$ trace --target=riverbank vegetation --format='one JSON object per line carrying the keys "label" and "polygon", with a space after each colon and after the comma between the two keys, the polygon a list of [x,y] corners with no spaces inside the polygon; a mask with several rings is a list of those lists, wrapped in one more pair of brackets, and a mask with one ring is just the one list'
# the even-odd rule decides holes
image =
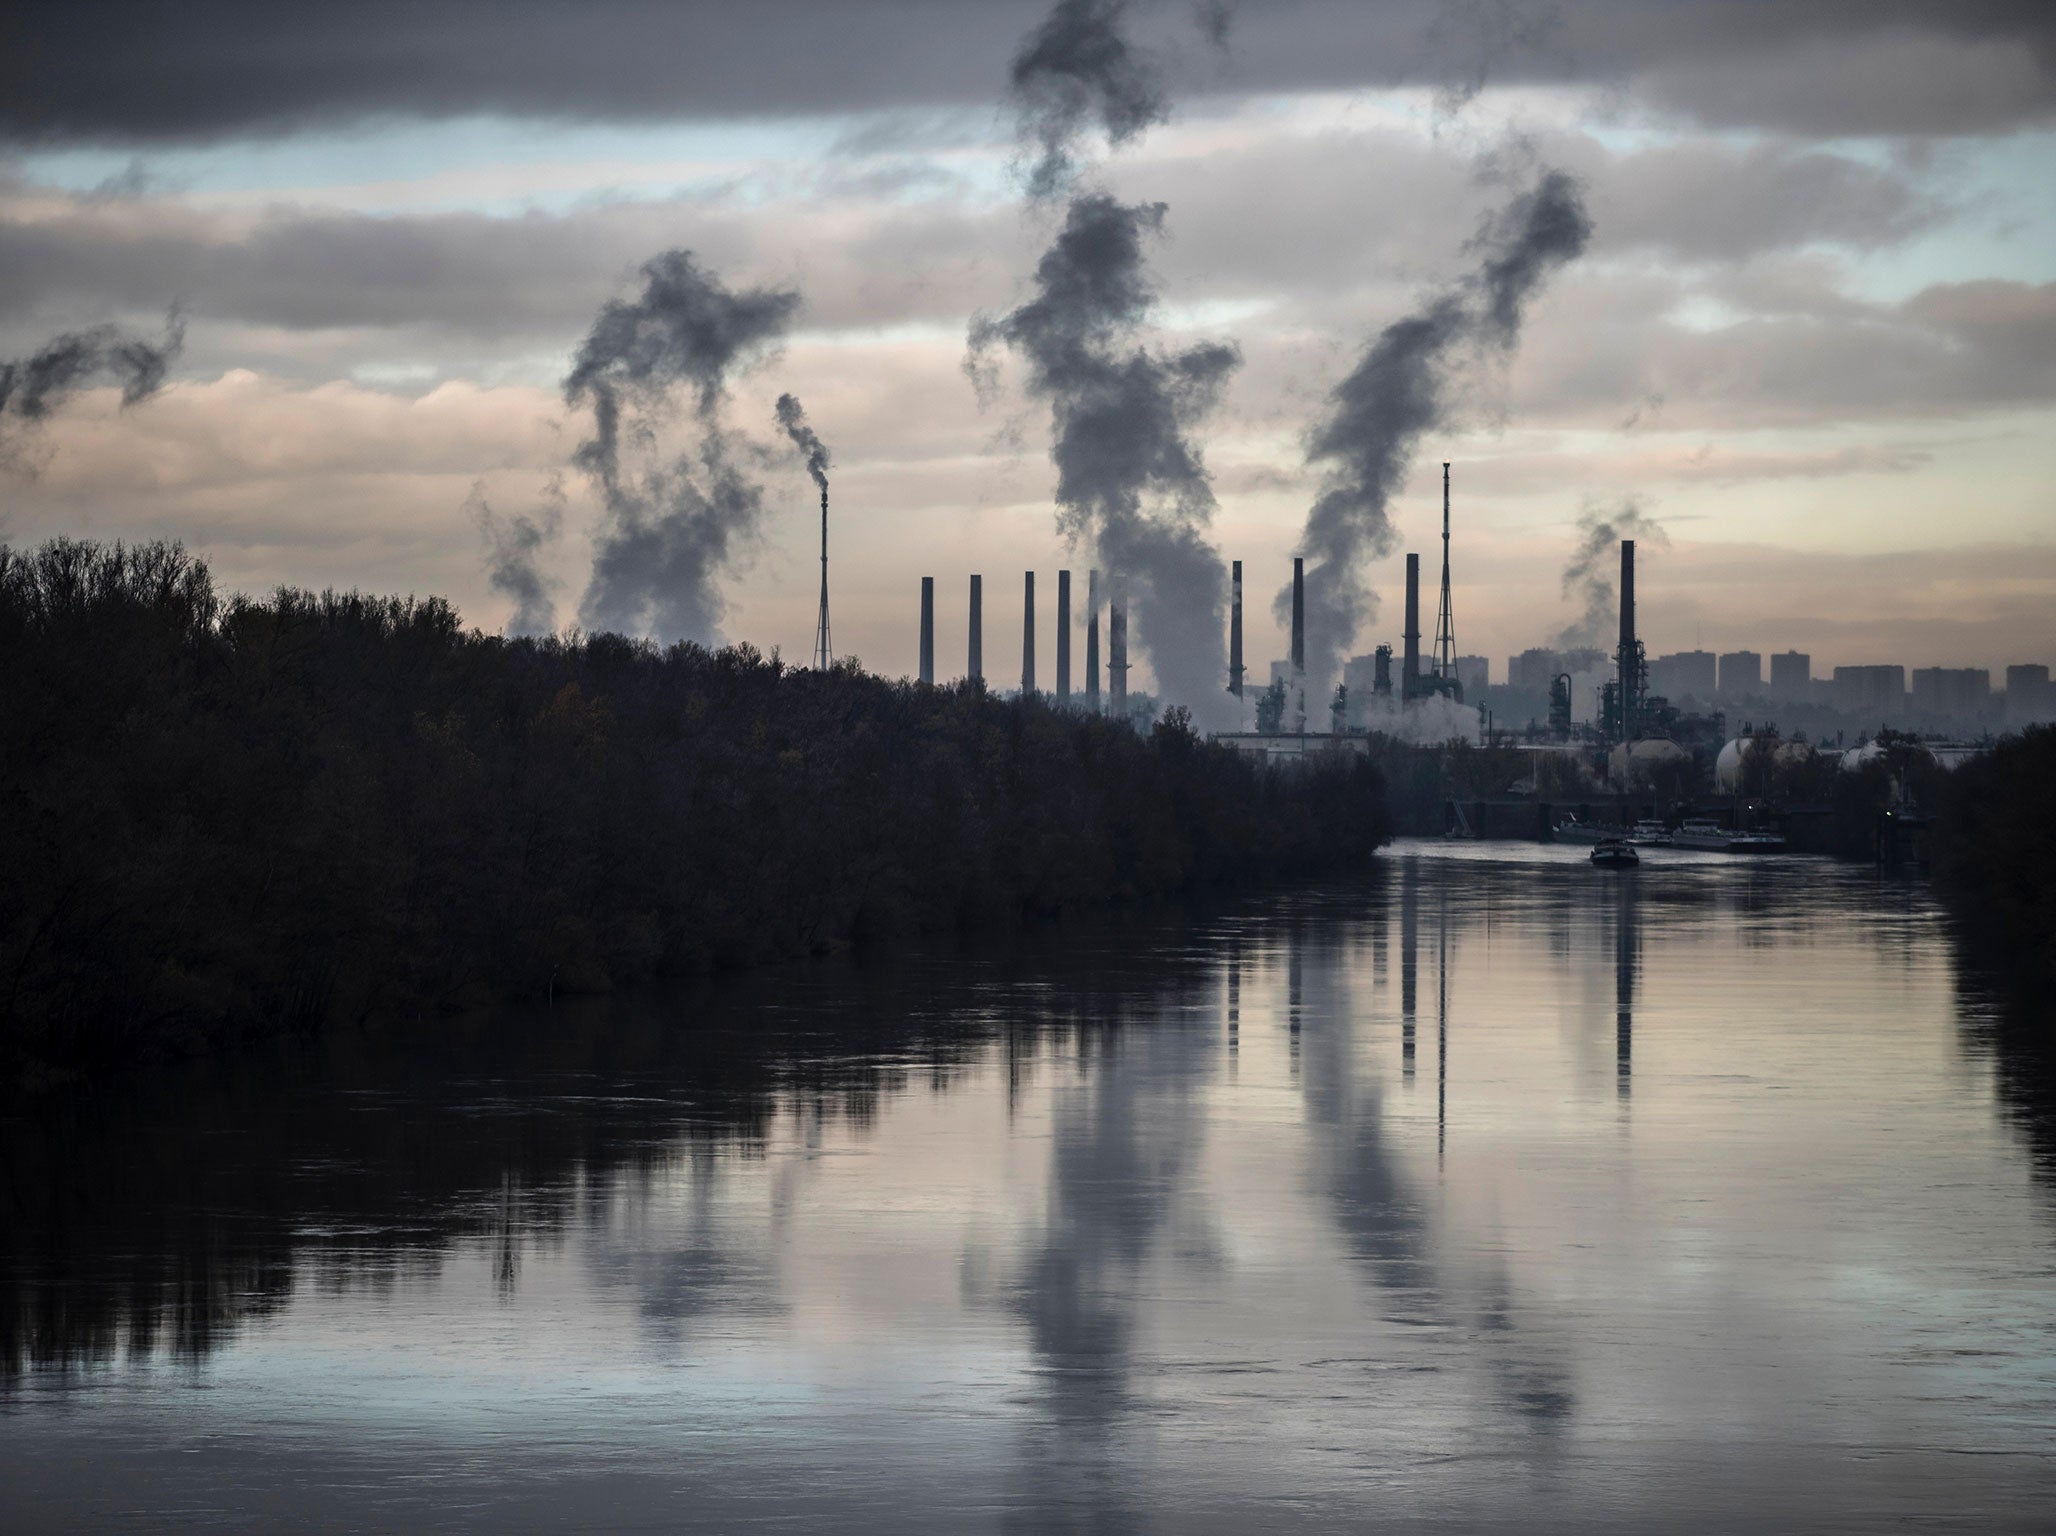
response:
{"label": "riverbank vegetation", "polygon": [[494,997],[598,990],[656,975],[696,973],[905,934],[1002,923],[1205,887],[1360,869],[1390,829],[1377,769],[1350,756],[1302,769],[1267,768],[1200,741],[1176,710],[1147,735],[1043,701],[890,681],[845,664],[825,673],[798,670],[748,648],[657,647],[611,635],[516,641],[467,631],[444,601],[282,590],[265,599],[218,594],[204,565],[175,547],[56,542],[31,552],[0,550],[0,795],[0,1075],[40,1081],[236,1036],[378,1017],[409,1018]]}
{"label": "riverbank vegetation", "polygon": [[2045,982],[2056,977],[2056,726],[2038,725],[2001,739],[1993,749],[1966,762],[1949,775],[1938,802],[1934,863],[1936,880],[1984,951],[2004,954]]}

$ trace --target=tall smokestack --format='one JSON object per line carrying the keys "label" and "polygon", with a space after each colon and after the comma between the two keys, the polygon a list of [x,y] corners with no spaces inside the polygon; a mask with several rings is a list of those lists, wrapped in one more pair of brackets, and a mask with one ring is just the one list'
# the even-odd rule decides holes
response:
{"label": "tall smokestack", "polygon": [[[1436,649],[1433,672],[1446,689],[1456,683],[1450,560],[1450,506],[1449,463],[1443,462],[1443,547],[1442,578]],[[1455,695],[1460,698],[1460,688]]]}
{"label": "tall smokestack", "polygon": [[1232,599],[1229,667],[1229,692],[1239,700],[1244,696],[1243,629],[1243,587],[1242,562],[1237,560],[1232,563]]}
{"label": "tall smokestack", "polygon": [[1070,654],[1071,628],[1070,571],[1066,569],[1058,571],[1057,582],[1056,677],[1056,691],[1059,702],[1069,700],[1071,689]]}
{"label": "tall smokestack", "polygon": [[921,580],[920,634],[919,645],[919,679],[921,683],[932,685],[934,681],[934,577],[925,575]]}
{"label": "tall smokestack", "polygon": [[1402,701],[1411,701],[1420,695],[1419,603],[1419,555],[1410,552],[1406,558],[1405,625],[1403,633]]}
{"label": "tall smokestack", "polygon": [[1095,568],[1088,573],[1088,617],[1086,663],[1086,695],[1089,706],[1095,713],[1100,709],[1101,693],[1099,612],[1100,614],[1099,574]]}
{"label": "tall smokestack", "polygon": [[1621,543],[1619,650],[1617,661],[1619,670],[1622,740],[1629,740],[1633,734],[1633,723],[1639,709],[1639,699],[1635,697],[1639,669],[1636,664],[1634,565],[1635,541],[1625,538]]}
{"label": "tall smokestack", "polygon": [[1024,573],[1023,659],[1021,692],[1024,698],[1035,693],[1035,574],[1032,570]]}
{"label": "tall smokestack", "polygon": [[1117,720],[1125,720],[1127,699],[1126,676],[1127,671],[1125,594],[1117,584],[1114,589],[1110,608],[1108,672],[1110,711]]}
{"label": "tall smokestack", "polygon": [[1303,734],[1306,726],[1305,623],[1304,559],[1294,556],[1292,586],[1292,619],[1290,661],[1293,715],[1297,730]]}
{"label": "tall smokestack", "polygon": [[982,575],[972,574],[969,579],[969,628],[967,678],[973,681],[982,681]]}
{"label": "tall smokestack", "polygon": [[821,527],[821,578],[814,657],[814,664],[817,670],[826,670],[834,664],[830,633],[828,582],[828,490],[824,481],[820,493]]}

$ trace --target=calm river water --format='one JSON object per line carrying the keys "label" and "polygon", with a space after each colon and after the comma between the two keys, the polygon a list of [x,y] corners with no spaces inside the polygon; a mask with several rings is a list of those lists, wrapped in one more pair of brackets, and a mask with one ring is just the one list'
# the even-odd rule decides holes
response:
{"label": "calm river water", "polygon": [[715,987],[488,1019],[423,1044],[357,1037],[199,1069],[4,1127],[8,1208],[0,1274],[0,1529],[730,1529],[1246,1531],[1256,1529],[2047,1529],[2056,1509],[2056,1121],[2030,1032],[1959,970],[1949,933],[1924,892],[1820,861],[1656,854],[1625,876],[1592,870],[1580,849],[1399,844],[1365,883],[887,963],[828,962]]}

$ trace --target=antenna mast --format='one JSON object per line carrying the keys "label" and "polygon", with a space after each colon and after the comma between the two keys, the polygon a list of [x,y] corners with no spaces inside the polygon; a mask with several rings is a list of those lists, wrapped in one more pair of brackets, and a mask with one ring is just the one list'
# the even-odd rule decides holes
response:
{"label": "antenna mast", "polygon": [[1443,462],[1444,513],[1442,535],[1443,553],[1441,593],[1434,666],[1435,675],[1447,685],[1455,685],[1456,678],[1450,562],[1450,535],[1449,462]]}
{"label": "antenna mast", "polygon": [[824,482],[821,491],[821,581],[817,627],[814,649],[813,664],[816,669],[826,670],[833,666],[833,656],[830,638],[828,583],[828,492]]}

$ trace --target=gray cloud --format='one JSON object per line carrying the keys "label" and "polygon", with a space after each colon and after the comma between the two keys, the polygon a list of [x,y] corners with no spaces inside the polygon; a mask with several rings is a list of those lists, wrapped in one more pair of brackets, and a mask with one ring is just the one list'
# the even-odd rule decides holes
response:
{"label": "gray cloud", "polygon": [[[398,0],[364,0],[350,7],[282,6],[251,0],[126,0],[93,6],[18,0],[0,27],[0,137],[20,141],[191,142],[397,117],[506,116],[629,122],[989,103],[991,60],[1005,57],[1042,10],[1035,0],[759,0],[751,6],[596,0],[570,11],[551,0],[450,0],[429,8]],[[1460,94],[1481,81],[1634,83],[1652,104],[1712,123],[1839,133],[1947,133],[1992,131],[2056,114],[2056,14],[2037,0],[1847,0],[1803,5],[1767,0],[1705,0],[1652,6],[1643,0],[1556,0],[1548,5],[1436,0],[1246,0],[1235,10],[1236,89],[1279,90],[1417,84]],[[1187,8],[1164,6],[1146,19],[1164,28],[1185,23]]]}
{"label": "gray cloud", "polygon": [[[750,448],[727,431],[720,417],[731,373],[782,339],[800,302],[796,293],[768,288],[732,292],[685,251],[673,249],[645,263],[643,293],[633,301],[609,300],[581,346],[563,388],[567,405],[593,409],[594,435],[577,448],[573,462],[594,479],[607,514],[596,541],[592,574],[580,608],[580,621],[590,629],[708,642],[716,640],[722,605],[718,581],[759,520],[763,493],[749,472]],[[672,424],[679,393],[690,396],[689,426],[698,445],[668,462],[654,457],[658,433]],[[643,465],[624,464],[624,440]]]}

